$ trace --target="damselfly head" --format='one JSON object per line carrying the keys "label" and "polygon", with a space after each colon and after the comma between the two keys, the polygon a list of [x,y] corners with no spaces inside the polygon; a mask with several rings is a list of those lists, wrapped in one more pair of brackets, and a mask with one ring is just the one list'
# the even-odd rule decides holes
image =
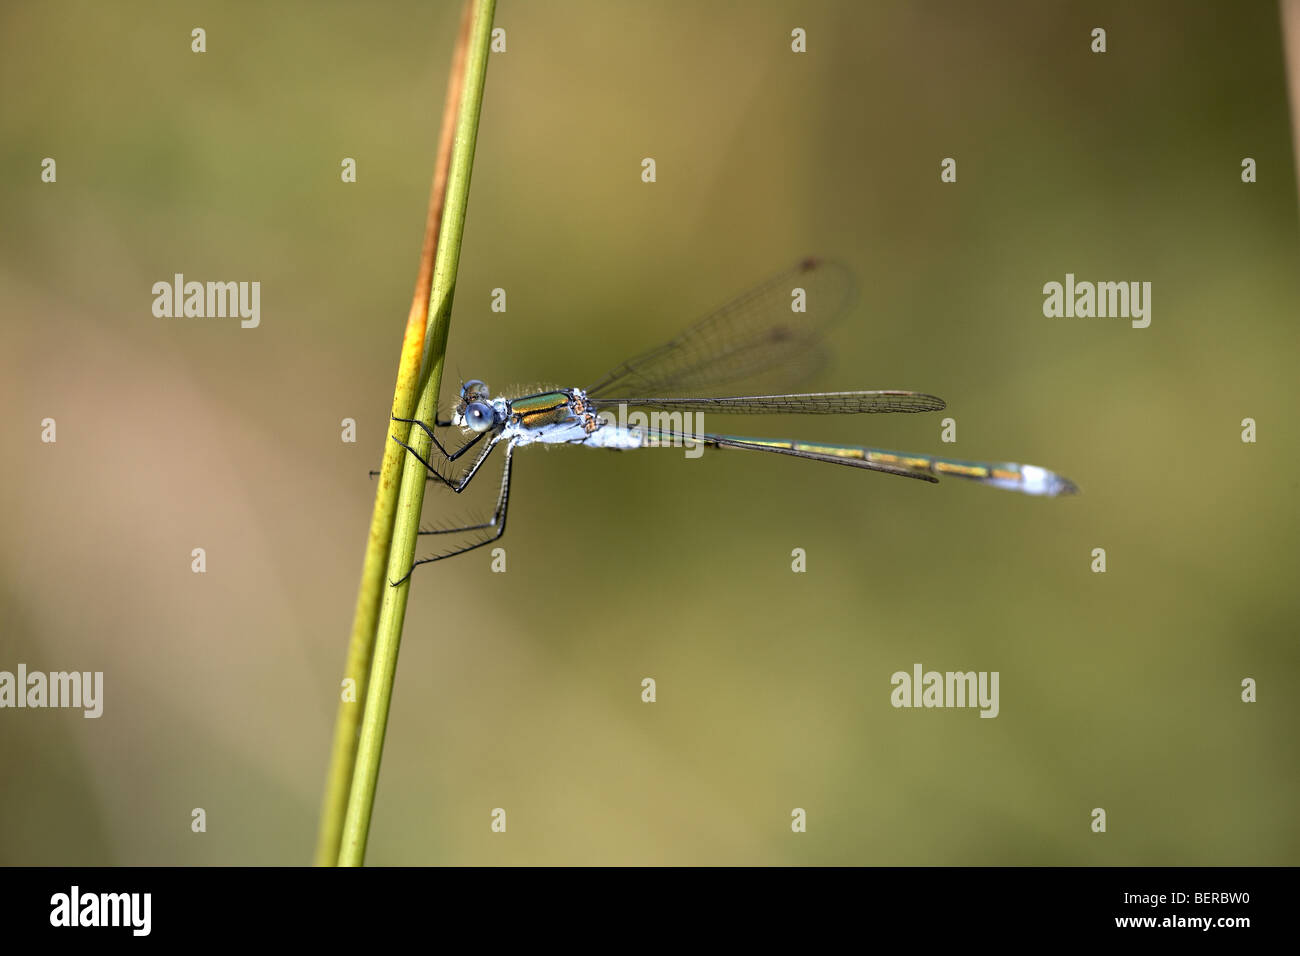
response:
{"label": "damselfly head", "polygon": [[471,379],[462,383],[460,397],[454,410],[453,423],[477,432],[485,432],[495,424],[496,414],[490,403],[490,392],[488,386],[480,380]]}

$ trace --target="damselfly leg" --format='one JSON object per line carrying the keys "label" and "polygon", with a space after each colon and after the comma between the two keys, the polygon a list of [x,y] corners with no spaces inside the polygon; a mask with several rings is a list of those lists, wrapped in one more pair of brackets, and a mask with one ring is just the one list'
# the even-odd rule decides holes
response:
{"label": "damselfly leg", "polygon": [[[412,455],[426,468],[427,474],[426,480],[437,480],[457,493],[461,493],[469,483],[495,447],[496,440],[491,441],[460,479],[454,480],[442,474],[425,458],[409,445],[394,436],[392,440]],[[404,419],[393,416],[393,420],[418,426],[425,432],[444,459],[449,463],[455,462],[485,437],[486,432],[480,432],[455,451],[449,453],[435,435],[432,428],[417,419]]]}
{"label": "damselfly leg", "polygon": [[[512,472],[513,443],[507,442],[500,490],[497,505],[490,520],[474,525],[438,529],[420,530],[419,535],[430,535],[482,531],[492,532],[479,540],[454,548],[439,554],[417,559],[403,578],[390,584],[397,586],[408,580],[417,566],[456,556],[492,543],[500,538],[505,531]],[[489,453],[498,441],[494,440],[488,449]],[[485,452],[479,463],[487,456]]]}

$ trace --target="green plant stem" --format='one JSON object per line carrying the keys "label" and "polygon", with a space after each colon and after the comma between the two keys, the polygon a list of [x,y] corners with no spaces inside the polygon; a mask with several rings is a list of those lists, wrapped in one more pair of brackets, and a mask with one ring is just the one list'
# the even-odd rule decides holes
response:
{"label": "green plant stem", "polygon": [[[318,866],[336,866],[345,812],[353,775],[361,718],[369,677],[398,500],[398,489],[404,451],[388,437],[393,434],[405,441],[410,427],[391,421],[391,431],[385,431],[384,451],[350,638],[345,679],[352,681],[351,695],[341,695],[330,766],[322,808],[315,861]],[[403,339],[391,414],[409,419],[417,403],[434,267],[434,254],[440,230],[458,110],[463,90],[465,54],[468,47],[472,0],[467,0],[463,9],[459,33],[453,51],[417,281]]]}
{"label": "green plant stem", "polygon": [[[426,335],[426,359],[421,392],[415,415],[421,421],[432,422],[437,408],[462,238],[488,58],[495,0],[475,0],[462,92],[449,171],[446,203],[437,245]],[[339,865],[360,866],[364,859],[410,583],[408,577],[399,585],[385,587],[377,628],[375,646],[339,854]],[[404,579],[414,559],[426,480],[426,470],[413,456],[404,457],[387,574],[388,581]],[[432,444],[423,429],[412,429],[410,446],[427,459]]]}

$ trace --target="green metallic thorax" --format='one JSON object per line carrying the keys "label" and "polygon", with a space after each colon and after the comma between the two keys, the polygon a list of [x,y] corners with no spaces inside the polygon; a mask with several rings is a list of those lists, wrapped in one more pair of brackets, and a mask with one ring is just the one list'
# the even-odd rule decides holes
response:
{"label": "green metallic thorax", "polygon": [[571,396],[565,391],[555,391],[524,397],[511,401],[511,416],[513,420],[528,428],[533,428],[562,423],[574,418],[570,406]]}

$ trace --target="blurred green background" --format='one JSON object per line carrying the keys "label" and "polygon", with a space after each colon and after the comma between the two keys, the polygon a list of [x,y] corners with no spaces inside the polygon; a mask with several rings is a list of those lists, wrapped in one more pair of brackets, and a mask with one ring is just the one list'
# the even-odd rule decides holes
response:
{"label": "blurred green background", "polygon": [[[508,52],[491,57],[444,387],[474,376],[496,387],[586,383],[751,283],[811,252],[851,263],[862,291],[820,388],[915,388],[945,397],[960,441],[941,444],[938,415],[727,422],[728,430],[1040,463],[1079,481],[1081,498],[1043,501],[951,481],[935,486],[763,455],[522,451],[517,458],[505,574],[491,574],[486,550],[416,572],[367,860],[374,864],[1300,864],[1297,653],[1297,201],[1277,11],[1273,3],[503,3]],[[0,863],[301,864],[311,859],[338,692],[401,335],[415,273],[458,4],[54,3],[4,6],[0,21],[0,384],[5,467],[0,475],[0,669],[104,670],[106,712],[0,711]],[[889,676],[920,661],[927,669],[1000,671],[1001,716],[891,708]],[[151,285],[178,271],[195,280],[260,280],[262,325],[153,317]],[[1152,281],[1153,323],[1043,318],[1041,287],[1069,272],[1088,279]],[[491,503],[495,477],[458,499],[430,490],[425,518],[466,516]],[[1089,52],[1092,27],[1108,29],[1109,53]],[[940,159],[957,158],[958,183],[939,183]],[[340,183],[341,158],[357,158],[359,182]],[[1259,703],[1239,702],[1242,678],[1258,680]],[[808,810],[808,833],[790,833],[791,808]],[[791,28],[807,29],[808,53],[790,53]],[[1091,808],[1108,810],[1108,833],[1089,831]],[[58,184],[39,182],[43,157],[57,159]],[[1258,160],[1258,184],[1239,181],[1244,156]],[[58,444],[39,442],[44,417],[58,420]],[[339,441],[343,417],[360,423],[357,444]],[[1257,419],[1259,443],[1240,442],[1242,418]],[[207,574],[190,573],[192,548],[207,549]],[[508,810],[508,833],[490,832],[492,808]],[[190,52],[192,27],[206,28],[208,53]],[[657,159],[658,183],[639,181],[644,156]],[[792,548],[807,549],[808,573],[791,573]],[[207,833],[190,832],[191,808],[207,810]],[[658,680],[658,703],[639,700],[645,676]],[[494,287],[507,289],[508,312],[489,310]],[[1107,549],[1108,572],[1090,573],[1095,547]]]}

